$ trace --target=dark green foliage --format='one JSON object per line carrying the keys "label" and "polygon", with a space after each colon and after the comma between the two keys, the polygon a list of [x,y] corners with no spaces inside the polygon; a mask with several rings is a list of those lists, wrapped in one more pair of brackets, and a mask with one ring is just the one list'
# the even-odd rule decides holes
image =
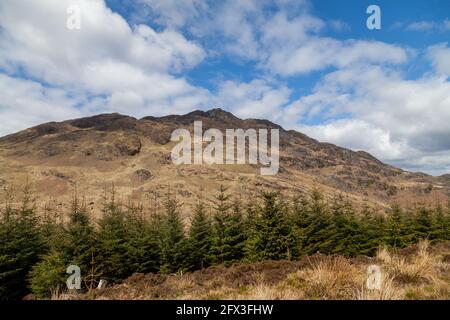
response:
{"label": "dark green foliage", "polygon": [[121,204],[116,202],[114,190],[110,201],[104,200],[103,211],[103,215],[98,223],[98,229],[96,249],[97,253],[98,268],[101,273],[101,277],[111,282],[116,282],[130,275],[132,271],[130,267],[127,263],[129,260],[129,236],[130,234],[127,223],[126,215],[122,209]]}
{"label": "dark green foliage", "polygon": [[213,232],[211,252],[211,259],[214,264],[224,264],[228,265],[234,262],[241,260],[244,256],[244,247],[245,243],[244,224],[242,213],[240,210],[240,203],[236,203],[233,205],[230,200],[231,196],[225,193],[227,189],[223,186],[221,186],[219,192],[215,198],[215,210],[213,224]]}
{"label": "dark green foliage", "polygon": [[428,239],[432,236],[433,228],[433,214],[431,209],[421,206],[418,210],[414,218],[414,221],[412,227],[412,231],[414,232],[415,240],[420,239]]}
{"label": "dark green foliage", "polygon": [[450,240],[450,205],[430,207],[423,205],[408,209],[393,205],[384,212],[380,212],[367,205],[358,211],[354,209],[349,200],[340,195],[329,201],[317,190],[308,195],[302,194],[289,201],[284,200],[279,192],[264,192],[260,199],[248,199],[245,205],[237,198],[233,199],[222,185],[213,202],[213,211],[211,217],[202,202],[195,206],[188,234],[180,217],[176,200],[169,195],[164,203],[164,212],[159,212],[159,208],[148,212],[140,205],[129,204],[125,206],[115,199],[114,189],[109,199],[104,196],[102,217],[97,221],[97,228],[91,221],[84,202],[74,197],[65,223],[57,206],[46,206],[39,220],[29,188],[25,188],[25,196],[21,206],[13,207],[10,196],[0,210],[0,299],[18,299],[28,293],[29,287],[38,297],[49,297],[55,292],[65,292],[66,268],[73,263],[81,268],[83,291],[93,288],[101,278],[111,283],[118,282],[136,272],[146,273],[151,272],[171,273],[197,270],[219,264],[229,265],[235,262],[286,259],[297,259],[306,254],[337,254],[352,257],[360,255],[374,255],[379,246],[406,247],[422,238],[427,238],[433,242]]}
{"label": "dark green foliage", "polygon": [[164,273],[171,273],[184,270],[187,266],[187,262],[185,258],[188,253],[187,243],[184,232],[184,227],[177,209],[177,202],[169,196],[166,201],[165,206],[165,214],[162,221],[162,231],[160,243],[161,253],[161,264],[160,271]]}
{"label": "dark green foliage", "polygon": [[147,273],[150,272],[158,272],[160,265],[160,257],[161,253],[159,243],[160,245],[161,231],[161,221],[155,217],[150,221],[147,221],[143,216],[143,208],[139,207],[129,206],[127,216],[127,226],[129,237],[127,245],[128,247],[128,259],[127,264],[133,272]]}
{"label": "dark green foliage", "polygon": [[210,253],[212,242],[212,225],[210,220],[207,214],[206,215],[204,204],[200,202],[196,205],[193,218],[192,218],[189,236],[189,245],[191,253],[190,256],[190,269],[193,270],[207,268],[210,264]]}
{"label": "dark green foliage", "polygon": [[294,246],[294,242],[291,234],[291,230],[287,216],[286,205],[281,201],[279,192],[264,192],[262,195],[263,205],[260,209],[260,213],[257,219],[255,219],[256,230],[249,241],[249,245],[247,248],[247,254],[250,255],[250,260],[272,260],[287,259],[291,258],[291,253]]}
{"label": "dark green foliage", "polygon": [[375,254],[377,250],[384,243],[385,220],[384,216],[376,212],[367,205],[362,208],[360,220],[361,228],[361,251],[359,254],[371,256]]}
{"label": "dark green foliage", "polygon": [[444,211],[444,209],[439,203],[435,209],[435,216],[433,221],[433,225],[431,229],[430,236],[430,240],[434,241],[437,240],[450,240],[450,211]]}
{"label": "dark green foliage", "polygon": [[411,224],[410,217],[407,216],[399,205],[395,204],[394,203],[388,212],[388,217],[386,222],[385,235],[385,243],[389,245],[389,246],[401,248],[405,247],[413,241],[414,235],[411,229],[410,230]]}
{"label": "dark green foliage", "polygon": [[68,265],[76,265],[80,267],[82,274],[87,274],[91,267],[92,256],[96,253],[94,247],[96,239],[93,226],[89,217],[84,200],[80,203],[78,198],[76,197],[72,201],[71,210],[69,216],[69,221],[64,228],[63,237],[60,247],[56,246],[61,253],[62,258],[66,263]]}
{"label": "dark green foliage", "polygon": [[80,267],[82,277],[88,275],[92,267],[91,262],[94,255],[95,236],[94,229],[89,217],[84,201],[80,201],[77,196],[73,197],[69,213],[69,221],[64,225],[58,224],[54,222],[44,220],[44,230],[54,230],[54,234],[47,243],[49,251],[33,269],[30,275],[31,283],[31,288],[34,294],[40,297],[50,297],[52,293],[58,290],[64,290],[67,277],[66,270],[69,265],[75,265]]}
{"label": "dark green foliage", "polygon": [[67,266],[59,251],[53,250],[43,256],[41,261],[35,265],[30,273],[30,286],[33,293],[40,298],[50,298],[54,294],[64,291],[65,282],[68,276],[66,273]]}
{"label": "dark green foliage", "polygon": [[27,286],[28,274],[32,268],[39,260],[40,255],[44,253],[45,248],[45,244],[39,229],[35,206],[31,191],[28,185],[24,188],[24,196],[20,208],[13,208],[8,200],[6,206],[1,210],[0,225],[0,300],[20,298],[28,292]]}
{"label": "dark green foliage", "polygon": [[333,241],[330,237],[333,228],[332,221],[332,216],[326,203],[322,195],[318,190],[314,190],[311,194],[307,207],[306,225],[303,231],[304,232],[303,253],[308,254],[313,254],[319,252],[324,254],[328,254],[332,253],[333,245]]}

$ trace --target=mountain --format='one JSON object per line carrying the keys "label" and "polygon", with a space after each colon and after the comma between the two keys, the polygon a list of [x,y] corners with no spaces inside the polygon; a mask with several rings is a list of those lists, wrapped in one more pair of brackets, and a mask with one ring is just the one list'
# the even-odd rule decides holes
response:
{"label": "mountain", "polygon": [[[412,173],[383,163],[365,151],[354,151],[318,141],[296,131],[284,129],[268,120],[252,119],[241,119],[221,109],[214,109],[207,111],[196,111],[183,115],[172,115],[161,117],[146,117],[139,119],[115,113],[58,122],[46,123],[0,138],[0,186],[9,184],[22,185],[28,178],[42,202],[53,198],[60,202],[69,199],[76,188],[78,194],[84,195],[94,213],[98,212],[99,203],[104,187],[114,185],[118,194],[136,201],[149,203],[166,193],[169,186],[181,203],[191,204],[197,196],[208,200],[221,184],[229,186],[231,191],[244,197],[252,196],[263,188],[279,189],[287,194],[320,188],[327,196],[342,192],[355,202],[381,206],[394,202],[409,203],[419,201],[447,200],[450,194],[450,176],[433,177],[422,173]],[[169,154],[176,143],[169,140],[174,129],[183,128],[193,131],[193,122],[202,120],[203,129],[216,128],[221,130],[238,128],[247,129],[280,129],[280,169],[278,175],[268,176],[259,175],[259,165],[174,165]]]}

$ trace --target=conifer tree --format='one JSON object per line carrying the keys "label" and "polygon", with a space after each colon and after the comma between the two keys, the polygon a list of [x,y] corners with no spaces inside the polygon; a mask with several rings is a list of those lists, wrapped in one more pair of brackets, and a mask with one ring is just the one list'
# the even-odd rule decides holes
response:
{"label": "conifer tree", "polygon": [[445,209],[440,205],[439,204],[439,209],[440,210],[436,209],[435,228],[436,238],[439,240],[444,240],[442,241],[450,240],[450,200],[447,205],[447,208]]}
{"label": "conifer tree", "polygon": [[287,259],[291,257],[291,252],[293,245],[290,236],[290,231],[286,213],[286,207],[280,200],[280,194],[276,192],[263,192],[262,197],[264,203],[260,210],[260,214],[256,222],[257,233],[254,234],[254,238],[250,240],[253,248],[250,260],[270,260]]}
{"label": "conifer tree", "polygon": [[80,201],[75,193],[72,200],[69,213],[69,221],[63,226],[53,229],[56,234],[50,244],[49,253],[43,256],[42,261],[35,265],[30,275],[32,292],[38,296],[48,298],[56,290],[61,290],[65,289],[65,281],[67,277],[66,268],[70,265],[75,265],[80,268],[82,279],[88,274],[91,269],[91,261],[94,254],[95,233],[86,208],[85,201]]}
{"label": "conifer tree", "polygon": [[178,212],[176,199],[171,198],[169,194],[165,204],[165,214],[163,218],[162,235],[160,243],[161,253],[161,272],[166,273],[170,273],[179,271],[183,271],[186,267],[187,262],[185,259],[187,252],[187,245],[184,233],[184,227]]}
{"label": "conifer tree", "polygon": [[106,195],[106,190],[103,200],[102,216],[98,223],[97,247],[96,245],[98,266],[102,278],[110,282],[116,282],[131,275],[132,271],[127,264],[129,260],[128,233],[126,221],[126,217],[122,209],[121,203],[116,202],[114,186],[109,201]]}
{"label": "conifer tree", "polygon": [[19,298],[28,292],[28,274],[34,265],[39,261],[39,257],[45,252],[45,244],[40,232],[36,212],[35,200],[29,184],[27,182],[23,192],[24,196],[20,208],[13,208],[10,201],[8,200],[5,207],[1,212],[0,231],[0,299],[14,299]]}
{"label": "conifer tree", "polygon": [[406,247],[412,240],[413,234],[409,227],[409,222],[402,209],[398,204],[393,204],[388,213],[388,217],[386,223],[386,242],[389,246],[401,248]]}
{"label": "conifer tree", "polygon": [[313,254],[317,252],[328,254],[332,251],[332,241],[330,238],[330,230],[332,227],[332,217],[329,213],[327,204],[322,195],[318,190],[313,190],[310,196],[308,206],[307,225],[305,229],[305,240],[303,246],[305,254]]}
{"label": "conifer tree", "polygon": [[330,229],[330,239],[332,242],[332,246],[331,253],[347,256],[357,256],[362,250],[362,241],[364,241],[363,227],[353,209],[351,203],[340,194],[333,199],[331,206],[331,213],[332,215]]}
{"label": "conifer tree", "polygon": [[433,232],[432,233],[433,225],[433,218],[432,213],[430,209],[423,206],[420,206],[414,216],[412,228],[414,233],[414,241],[418,241],[420,239],[428,239],[432,236]]}
{"label": "conifer tree", "polygon": [[195,207],[194,214],[191,223],[189,235],[189,245],[191,254],[190,257],[190,269],[202,269],[208,267],[210,264],[210,253],[212,242],[212,227],[211,222],[205,211],[205,207],[203,203],[199,202]]}
{"label": "conifer tree", "polygon": [[133,272],[147,273],[150,272],[158,272],[160,265],[160,248],[159,243],[161,236],[161,224],[160,220],[152,219],[146,220],[143,215],[143,210],[142,206],[135,207],[134,205],[129,205],[127,209],[127,229],[129,236],[128,244],[129,252],[129,260],[127,263]]}
{"label": "conifer tree", "polygon": [[40,232],[42,235],[45,242],[45,247],[46,251],[50,251],[53,246],[60,243],[63,237],[63,225],[59,218],[60,213],[57,211],[59,210],[54,202],[49,202],[45,204],[43,214],[40,220],[39,226],[40,228]]}
{"label": "conifer tree", "polygon": [[306,228],[308,224],[309,219],[308,206],[308,202],[304,194],[296,194],[292,199],[290,210],[290,213],[288,217],[289,223],[291,226],[291,232],[294,243],[292,251],[292,257],[298,258],[305,253],[303,247],[305,243],[306,238]]}
{"label": "conifer tree", "polygon": [[226,193],[227,189],[221,185],[218,193],[215,197],[215,208],[213,227],[213,231],[212,246],[211,250],[212,254],[212,262],[219,264],[229,264],[233,262],[241,260],[244,256],[244,246],[245,242],[243,217],[240,208],[240,204],[233,206],[230,200],[231,196]]}
{"label": "conifer tree", "polygon": [[69,215],[69,220],[64,230],[64,236],[63,245],[61,248],[62,257],[67,263],[79,266],[83,275],[89,271],[93,253],[96,254],[95,249],[95,243],[96,237],[93,225],[88,214],[86,204],[84,199],[81,200],[75,195],[71,205],[71,209]]}
{"label": "conifer tree", "polygon": [[384,244],[385,238],[385,220],[383,215],[377,213],[371,208],[366,204],[362,207],[361,218],[361,232],[362,236],[361,241],[361,250],[360,254],[367,255],[371,256],[375,254],[379,247]]}
{"label": "conifer tree", "polygon": [[49,252],[44,255],[41,261],[34,265],[30,273],[30,287],[34,295],[40,298],[51,298],[53,294],[65,291],[65,282],[68,276],[66,272],[67,265],[61,253],[52,247]]}

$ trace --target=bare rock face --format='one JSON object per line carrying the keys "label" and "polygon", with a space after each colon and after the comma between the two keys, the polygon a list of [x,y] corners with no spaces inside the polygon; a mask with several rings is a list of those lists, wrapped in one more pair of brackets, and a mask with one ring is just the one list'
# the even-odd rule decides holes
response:
{"label": "bare rock face", "polygon": [[72,120],[67,121],[66,123],[74,127],[82,129],[94,129],[100,131],[120,131],[135,130],[137,122],[136,119],[128,116],[121,115],[117,113],[111,114],[103,114],[95,116]]}
{"label": "bare rock face", "polygon": [[146,181],[150,180],[154,178],[154,176],[152,172],[146,169],[140,169],[135,171],[135,175],[137,176],[140,181]]}

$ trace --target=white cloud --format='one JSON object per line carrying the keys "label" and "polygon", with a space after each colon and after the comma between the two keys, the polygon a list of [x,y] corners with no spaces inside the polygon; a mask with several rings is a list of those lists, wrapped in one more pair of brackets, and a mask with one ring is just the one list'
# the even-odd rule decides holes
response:
{"label": "white cloud", "polygon": [[220,105],[231,111],[236,115],[243,118],[263,118],[277,121],[281,115],[283,106],[288,103],[291,90],[284,86],[275,87],[264,80],[256,79],[248,83],[239,83],[231,81],[226,81],[221,84],[216,99],[216,104]]}
{"label": "white cloud", "polygon": [[[170,28],[177,28],[182,27],[189,23],[189,24],[203,15],[208,8],[208,3],[204,0],[182,0],[184,1],[176,0],[136,0],[140,7],[139,8],[138,13],[154,18],[158,24],[166,26]],[[149,12],[143,11],[142,5],[144,5],[151,10]]]}
{"label": "white cloud", "polygon": [[[381,42],[351,40],[343,41],[320,36],[320,32],[329,27],[334,30],[342,31],[350,28],[347,24],[340,20],[323,21],[312,14],[310,1],[279,0],[274,2],[266,0],[251,0],[247,1],[227,0],[216,3],[205,1],[191,1],[182,4],[188,6],[187,13],[196,18],[186,27],[192,31],[211,47],[220,48],[219,50],[211,49],[216,54],[228,54],[238,58],[257,62],[260,69],[276,75],[289,76],[308,73],[331,67],[339,68],[356,63],[389,63],[396,64],[405,62],[407,58],[406,51],[401,47]],[[166,6],[173,7],[173,2],[169,0],[165,6],[161,6],[159,0],[143,0],[148,4],[157,18],[164,14]],[[188,18],[181,18],[177,20],[186,22]],[[177,9],[173,9],[173,14],[178,16]],[[165,21],[173,19],[168,17]]]}
{"label": "white cloud", "polygon": [[351,29],[350,25],[343,21],[339,20],[332,20],[329,22],[329,26],[333,29],[337,31],[347,31]]}
{"label": "white cloud", "polygon": [[[321,140],[328,141],[354,149],[366,150],[383,160],[398,164],[405,168],[412,168],[425,157],[429,159],[435,155],[442,160],[443,154],[450,154],[450,128],[447,123],[450,118],[450,82],[443,78],[435,75],[415,80],[404,80],[401,74],[378,67],[359,66],[344,69],[328,74],[316,88],[312,94],[301,98],[286,108],[285,121],[289,121],[291,127],[295,127],[296,118],[306,124],[318,114],[327,122],[317,125],[302,125],[297,128]],[[422,166],[423,169],[444,173],[448,166],[435,167]],[[450,156],[446,159],[450,164]]]}
{"label": "white cloud", "polygon": [[427,31],[431,30],[436,27],[436,24],[434,22],[426,21],[419,21],[417,22],[413,22],[406,26],[406,29],[412,31]]}
{"label": "white cloud", "polygon": [[33,76],[42,78],[48,82],[64,83],[77,81],[85,65],[98,61],[103,61],[106,57],[110,60],[128,64],[148,72],[155,72],[178,71],[195,66],[204,58],[204,53],[201,47],[185,39],[182,35],[172,31],[157,32],[145,25],[140,25],[132,29],[123,18],[106,7],[102,0],[79,0],[81,11],[81,30],[70,30],[66,28],[67,8],[73,2],[69,0],[49,0],[38,4],[20,0],[11,2],[2,2],[0,6],[1,36],[0,57],[4,68],[11,64],[21,66]]}
{"label": "white cloud", "polygon": [[[406,25],[405,29],[408,31],[416,31],[420,32],[427,31],[434,31],[432,30],[444,32],[450,30],[450,22],[447,18],[443,21],[425,21],[425,20],[413,22]],[[400,24],[396,24],[400,26],[402,25]]]}
{"label": "white cloud", "polygon": [[[83,104],[84,108],[75,113],[84,114],[93,112],[118,111],[137,116],[174,111],[188,111],[194,107],[208,101],[210,95],[207,90],[193,86],[177,73],[192,68],[202,61],[205,56],[204,50],[197,44],[188,40],[180,33],[168,29],[158,32],[145,25],[130,26],[123,18],[109,9],[102,0],[79,0],[75,2],[81,7],[81,30],[70,30],[66,29],[67,7],[75,3],[69,0],[50,0],[43,2],[18,0],[0,3],[0,67],[10,74],[22,73],[27,78],[31,78],[46,84],[45,88],[41,88],[42,92],[62,92],[67,96],[76,96],[82,101],[94,100],[100,102],[94,105]],[[34,125],[45,119],[51,119],[47,106],[54,105],[53,99],[46,94],[42,94],[39,98],[40,104],[30,104],[35,107],[29,118],[34,117]],[[27,127],[31,121],[16,121],[14,126],[3,130],[4,133]],[[66,116],[70,116],[75,109],[67,107],[69,103],[63,103],[68,109]],[[22,104],[17,103],[17,108],[23,108]],[[12,106],[13,99],[7,104]]]}
{"label": "white cloud", "polygon": [[37,82],[10,77],[0,73],[0,91],[2,95],[0,103],[0,117],[2,121],[0,128],[0,136],[13,132],[19,128],[27,128],[44,122],[53,121],[61,121],[70,118],[78,117],[83,114],[83,111],[76,108],[76,105],[82,102],[72,97],[69,97],[64,90],[52,88],[47,88]]}
{"label": "white cloud", "polygon": [[377,63],[386,63],[399,64],[407,61],[407,54],[405,50],[399,47],[381,42],[371,41],[363,41],[355,40],[341,41],[330,38],[311,38],[303,45],[296,48],[289,49],[285,48],[274,52],[267,62],[268,68],[282,75],[291,75],[308,73],[317,70],[322,70],[328,67],[334,67],[341,68],[360,63],[368,64]]}
{"label": "white cloud", "polygon": [[441,43],[443,44],[438,44],[430,47],[427,51],[428,56],[431,60],[434,68],[439,73],[446,76],[450,76],[450,49],[447,43]]}

